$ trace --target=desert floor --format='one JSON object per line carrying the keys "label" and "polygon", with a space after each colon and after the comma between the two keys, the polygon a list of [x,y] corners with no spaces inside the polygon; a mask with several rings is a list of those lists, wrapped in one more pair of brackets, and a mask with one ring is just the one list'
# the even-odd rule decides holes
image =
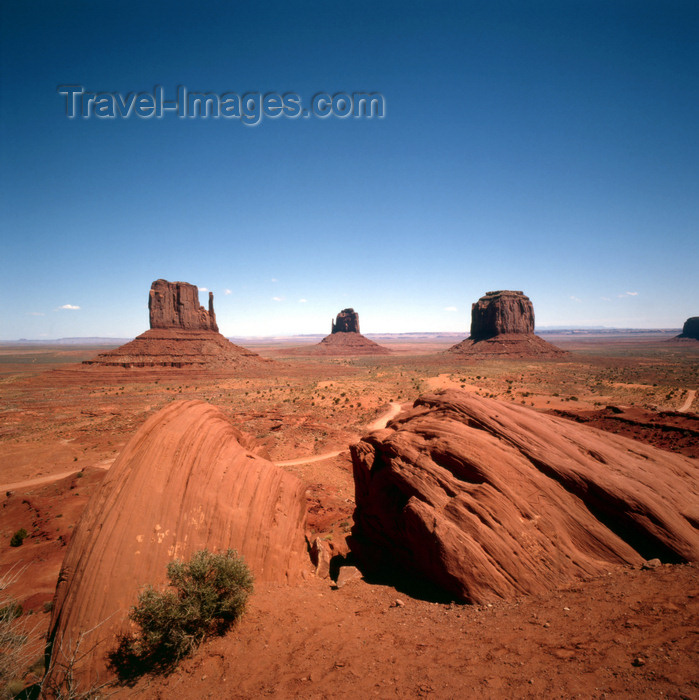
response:
{"label": "desert floor", "polygon": [[[402,404],[409,404],[420,394],[451,386],[549,411],[695,458],[699,457],[699,343],[674,343],[662,337],[546,337],[571,353],[563,359],[477,361],[441,354],[448,344],[434,340],[388,344],[394,355],[351,358],[307,358],[291,355],[283,343],[251,347],[274,361],[255,369],[224,373],[177,370],[85,370],[75,364],[105,349],[85,346],[0,345],[0,576],[14,566],[19,579],[4,592],[20,599],[35,639],[25,679],[36,681],[51,602],[65,548],[86,502],[121,449],[146,418],[172,400],[196,397],[221,407],[236,426],[257,439],[257,451],[307,483],[309,537],[321,536],[340,554],[352,523],[354,489],[348,446]],[[123,697],[183,698],[530,697],[654,697],[699,698],[699,582],[697,565],[664,565],[644,570],[614,569],[602,578],[580,582],[540,598],[531,597],[487,607],[466,606],[431,598],[388,582],[355,580],[338,589],[314,576],[310,563],[305,583],[294,588],[257,587],[246,616],[227,636],[211,640],[168,677],[148,678],[118,693]],[[21,547],[10,547],[10,537],[22,527],[29,533]]]}

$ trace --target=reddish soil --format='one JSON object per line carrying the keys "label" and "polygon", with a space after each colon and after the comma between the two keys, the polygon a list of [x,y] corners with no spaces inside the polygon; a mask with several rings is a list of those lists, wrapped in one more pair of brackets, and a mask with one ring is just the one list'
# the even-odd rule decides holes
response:
{"label": "reddish soil", "polygon": [[[17,562],[32,563],[25,576],[6,592],[19,598],[46,630],[50,601],[67,541],[88,498],[106,475],[97,465],[109,463],[150,415],[175,398],[199,398],[222,408],[236,427],[255,438],[257,452],[279,462],[341,450],[335,458],[284,467],[306,482],[310,514],[306,529],[342,552],[352,518],[354,492],[348,447],[392,401],[405,403],[431,387],[427,379],[441,377],[485,395],[577,412],[600,404],[642,409],[671,426],[697,430],[664,413],[682,406],[687,389],[697,388],[697,353],[689,344],[639,341],[626,338],[614,342],[555,340],[572,353],[557,361],[485,361],[433,354],[449,343],[391,345],[394,356],[357,358],[295,358],[215,373],[191,369],[78,369],[64,364],[94,358],[98,349],[0,351],[0,481],[5,484],[83,469],[85,476],[16,490],[4,498],[0,516],[0,574]],[[434,602],[377,582],[353,581],[338,590],[311,574],[297,587],[258,584],[247,614],[229,635],[208,642],[170,676],[143,680],[134,688],[120,691],[120,697],[169,698],[228,698],[485,697],[648,697],[699,698],[697,641],[699,633],[699,582],[696,565],[664,565],[652,570],[610,569],[611,573],[552,593],[489,606],[464,606]],[[663,448],[666,431],[643,417],[619,423],[609,416],[621,433]],[[22,547],[9,548],[9,538],[21,526],[30,531]],[[689,457],[693,436],[678,437],[673,446]],[[263,353],[279,357],[275,347]]]}
{"label": "reddish soil", "polygon": [[592,411],[552,410],[550,413],[590,426],[637,440],[667,450],[695,458],[699,457],[699,415],[690,413],[668,412],[653,412],[635,407],[618,407],[610,406],[600,410]]}
{"label": "reddish soil", "polygon": [[239,699],[266,697],[316,699],[341,698],[605,698],[667,697],[687,700],[699,697],[697,638],[699,631],[699,582],[696,566],[678,565],[649,570],[616,569],[607,575],[547,595],[483,607],[436,603],[408,596],[389,587],[355,580],[337,591],[316,578],[297,588],[257,588],[248,612],[236,629],[223,638],[212,640],[168,677],[145,680],[117,696],[193,700],[209,697]]}

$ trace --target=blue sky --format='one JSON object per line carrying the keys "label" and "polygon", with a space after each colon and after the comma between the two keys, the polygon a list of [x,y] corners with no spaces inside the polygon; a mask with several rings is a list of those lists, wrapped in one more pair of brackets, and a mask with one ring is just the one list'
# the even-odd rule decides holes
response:
{"label": "blue sky", "polygon": [[[147,293],[155,278],[187,281],[213,291],[219,324],[225,335],[272,335],[327,332],[331,317],[348,305],[358,310],[364,332],[468,331],[471,304],[490,289],[522,289],[534,302],[538,326],[680,327],[687,317],[699,314],[699,49],[699,5],[695,1],[537,0],[518,2],[132,2],[31,0],[2,4],[1,156],[2,227],[0,339],[135,335],[148,328]],[[315,93],[379,92],[386,98],[383,119],[265,118],[254,128],[234,119],[124,118],[67,118],[65,101],[56,88],[68,84],[108,93],[150,92],[160,84],[170,100],[178,87],[217,93],[298,93],[307,108]]]}

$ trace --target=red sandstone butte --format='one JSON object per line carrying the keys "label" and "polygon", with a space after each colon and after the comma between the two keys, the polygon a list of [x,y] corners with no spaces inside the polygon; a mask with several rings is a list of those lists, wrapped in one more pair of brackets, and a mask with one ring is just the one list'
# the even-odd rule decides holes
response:
{"label": "red sandstone butte", "polygon": [[199,305],[197,286],[182,282],[170,282],[160,279],[152,283],[148,303],[150,322],[150,329],[131,341],[113,350],[100,354],[95,358],[82,363],[96,368],[152,368],[171,367],[193,369],[237,368],[266,361],[254,352],[232,343],[219,333],[213,306],[213,294],[209,292],[209,311]]}
{"label": "red sandstone butte", "polygon": [[197,286],[184,282],[169,282],[163,279],[158,279],[152,283],[149,295],[149,304],[150,328],[168,329],[172,328],[194,330],[209,330],[219,332],[213,307],[213,293],[209,292],[208,311],[199,305],[199,292]]}
{"label": "red sandstone butte", "polygon": [[455,599],[480,604],[530,594],[541,594],[577,579],[603,574],[616,565],[638,566],[655,557],[664,562],[699,561],[699,463],[695,460],[510,403],[484,398],[458,390],[421,396],[411,409],[399,414],[385,429],[369,434],[351,448],[356,492],[356,506],[350,546],[364,572],[402,572],[409,580],[429,582]]}
{"label": "red sandstone butte", "polygon": [[565,355],[565,352],[534,334],[534,310],[531,300],[520,291],[501,290],[488,292],[472,305],[471,332],[469,338],[451,347],[447,352],[477,356],[530,357],[553,357]]}
{"label": "red sandstone butte", "polygon": [[332,355],[339,356],[391,354],[390,350],[363,336],[359,331],[359,315],[351,307],[342,310],[331,324],[331,334],[327,336],[319,343],[313,346],[294,349],[292,354],[301,355]]}
{"label": "red sandstone butte", "polygon": [[123,449],[98,491],[88,503],[69,546],[58,581],[50,625],[51,675],[63,675],[62,662],[73,655],[80,641],[80,654],[93,649],[74,669],[85,688],[109,678],[105,656],[115,646],[118,632],[128,629],[127,615],[143,587],[150,584],[157,588],[166,584],[166,565],[174,559],[187,559],[197,550],[222,551],[233,547],[243,556],[258,582],[298,582],[307,563],[304,535],[306,512],[305,487],[299,479],[244,448],[245,439],[229,422],[219,409],[200,401],[175,401],[148,419]]}

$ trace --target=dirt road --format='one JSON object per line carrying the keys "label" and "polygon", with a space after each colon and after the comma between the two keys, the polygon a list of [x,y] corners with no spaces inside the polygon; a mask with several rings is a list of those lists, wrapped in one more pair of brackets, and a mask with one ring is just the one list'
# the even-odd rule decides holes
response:
{"label": "dirt road", "polygon": [[688,390],[686,398],[682,406],[677,411],[683,413],[688,412],[694,400],[696,394],[696,390]]}

